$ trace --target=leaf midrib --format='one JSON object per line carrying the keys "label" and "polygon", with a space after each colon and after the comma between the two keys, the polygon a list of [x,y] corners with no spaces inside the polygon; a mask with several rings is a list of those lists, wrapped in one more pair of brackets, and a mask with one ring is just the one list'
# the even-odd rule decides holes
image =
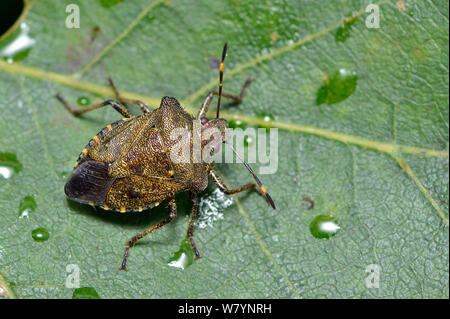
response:
{"label": "leaf midrib", "polygon": [[[355,135],[337,132],[316,127],[284,121],[266,121],[260,117],[246,115],[238,113],[225,112],[221,112],[221,117],[228,120],[240,120],[249,124],[270,128],[278,128],[289,131],[309,134],[314,135],[348,144],[354,144],[362,147],[379,151],[383,153],[392,154],[395,152],[411,154],[421,156],[426,156],[448,158],[449,154],[447,150],[441,150],[402,145],[363,138]],[[21,64],[16,63],[10,64],[4,61],[0,60],[0,69],[10,73],[18,73],[30,77],[49,81],[102,96],[111,96],[114,94],[112,90],[109,86],[95,84],[90,82],[79,80],[71,76]],[[122,95],[127,98],[140,100],[147,104],[152,108],[160,103],[160,99],[155,97],[139,94],[129,91],[121,90]],[[189,113],[194,113],[198,112],[195,108],[184,100],[181,103]]]}

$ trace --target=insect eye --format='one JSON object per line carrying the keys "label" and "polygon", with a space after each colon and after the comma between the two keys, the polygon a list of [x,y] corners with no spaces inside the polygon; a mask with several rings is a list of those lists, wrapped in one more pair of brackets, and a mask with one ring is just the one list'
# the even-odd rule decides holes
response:
{"label": "insect eye", "polygon": [[205,124],[208,123],[209,119],[208,121],[208,118],[204,117],[202,118],[201,119],[201,124]]}

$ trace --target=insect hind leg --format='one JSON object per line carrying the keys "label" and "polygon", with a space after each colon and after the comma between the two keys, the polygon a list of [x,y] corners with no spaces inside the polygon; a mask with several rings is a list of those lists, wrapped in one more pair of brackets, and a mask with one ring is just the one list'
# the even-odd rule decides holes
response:
{"label": "insect hind leg", "polygon": [[191,196],[193,204],[191,213],[190,218],[189,226],[187,232],[187,237],[194,252],[195,258],[197,259],[201,257],[199,253],[195,243],[193,239],[194,228],[194,224],[195,220],[198,210],[198,198],[197,194],[191,192]]}
{"label": "insect hind leg", "polygon": [[124,251],[123,260],[121,265],[120,270],[127,270],[126,263],[127,265],[127,261],[129,254],[129,250],[136,242],[157,229],[171,222],[175,218],[177,214],[176,203],[174,198],[170,200],[168,205],[169,215],[166,219],[149,228],[143,232],[136,235],[126,242],[125,250]]}

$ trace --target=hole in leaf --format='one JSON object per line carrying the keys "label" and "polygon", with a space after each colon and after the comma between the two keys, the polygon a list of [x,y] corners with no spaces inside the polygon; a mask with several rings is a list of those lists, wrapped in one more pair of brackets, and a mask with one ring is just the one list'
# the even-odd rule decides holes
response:
{"label": "hole in leaf", "polygon": [[10,0],[8,1],[0,1],[0,38],[4,34],[13,26],[16,21],[20,16],[24,8],[24,0]]}

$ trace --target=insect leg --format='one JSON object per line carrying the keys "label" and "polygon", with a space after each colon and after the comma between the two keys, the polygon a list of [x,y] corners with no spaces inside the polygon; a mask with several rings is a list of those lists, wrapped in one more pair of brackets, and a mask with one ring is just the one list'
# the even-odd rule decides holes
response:
{"label": "insect leg", "polygon": [[58,93],[55,96],[63,105],[73,116],[78,116],[82,114],[99,108],[108,105],[110,105],[124,117],[129,118],[133,117],[133,116],[120,102],[112,100],[107,100],[103,102],[79,109],[75,109],[69,105],[63,97]]}
{"label": "insect leg", "polygon": [[[239,95],[235,95],[227,93],[222,92],[222,96],[233,100],[237,103],[241,103],[242,100],[245,94],[247,88],[250,83],[254,80],[252,77],[248,77],[244,83],[242,87]],[[214,95],[218,95],[218,92],[214,91]]]}
{"label": "insect leg", "polygon": [[134,104],[139,105],[142,112],[145,113],[149,113],[151,112],[147,105],[142,102],[138,100],[130,99],[122,97],[119,92],[114,83],[110,77],[107,78],[109,84],[112,88],[116,96],[116,97],[121,103],[126,104]]}
{"label": "insect leg", "polygon": [[189,228],[188,226],[187,236],[189,240],[191,246],[194,252],[195,256],[195,258],[200,258],[200,255],[196,247],[196,245],[193,239],[194,224],[196,216],[198,209],[198,199],[197,194],[193,193],[191,193],[192,200],[193,204],[191,213],[190,217]]}
{"label": "insect leg", "polygon": [[124,251],[123,260],[121,265],[120,270],[127,270],[127,269],[126,265],[130,247],[132,247],[136,242],[152,232],[157,229],[169,223],[175,218],[177,213],[176,210],[176,204],[175,199],[171,199],[168,204],[169,216],[164,220],[149,228],[143,232],[139,234],[138,234],[126,242],[125,250]]}
{"label": "insect leg", "polygon": [[218,187],[220,191],[224,193],[229,195],[238,193],[249,190],[255,189],[261,196],[265,198],[268,204],[274,208],[275,208],[273,202],[263,186],[259,187],[256,183],[251,182],[247,184],[231,189],[228,188],[217,173],[213,168],[210,168],[209,173],[208,171],[209,176],[217,187]]}
{"label": "insect leg", "polygon": [[[223,92],[222,91],[222,96],[233,100],[237,103],[241,103],[244,96],[247,88],[249,84],[253,81],[253,77],[248,77],[244,83],[242,87],[239,95],[235,95]],[[198,119],[205,117],[207,113],[213,97],[215,95],[219,95],[219,91],[211,91],[206,97],[203,103],[197,116]]]}
{"label": "insect leg", "polygon": [[197,115],[197,119],[202,119],[200,118],[206,117],[208,110],[213,98],[214,94],[213,92],[210,92],[205,99]]}

